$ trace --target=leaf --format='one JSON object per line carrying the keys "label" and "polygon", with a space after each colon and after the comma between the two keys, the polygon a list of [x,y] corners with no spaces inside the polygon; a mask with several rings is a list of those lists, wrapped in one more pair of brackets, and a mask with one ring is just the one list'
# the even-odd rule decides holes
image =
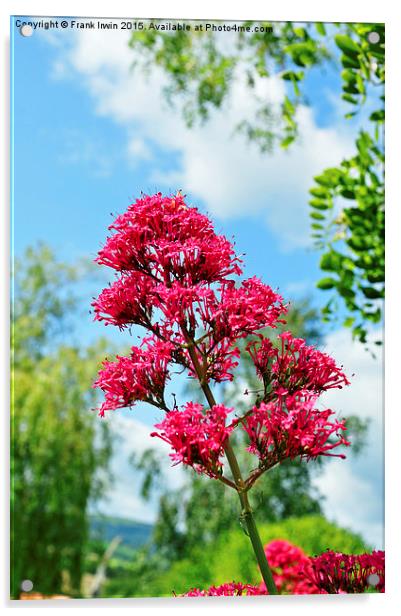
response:
{"label": "leaf", "polygon": [[322,290],[328,290],[334,288],[337,284],[336,280],[332,278],[329,277],[321,279],[317,284],[317,287]]}
{"label": "leaf", "polygon": [[343,189],[342,191],[341,189],[341,194],[344,198],[354,200],[355,198],[355,192],[351,190],[347,189]]}
{"label": "leaf", "polygon": [[343,93],[341,97],[345,101],[350,103],[356,105],[358,104],[358,100],[350,94],[344,93]]}
{"label": "leaf", "polygon": [[384,121],[385,114],[384,109],[382,109],[372,113],[369,118],[371,121],[376,122],[380,122]]}
{"label": "leaf", "polygon": [[318,212],[311,212],[310,215],[310,217],[316,220],[325,220],[325,216],[322,214]]}
{"label": "leaf", "polygon": [[345,55],[350,56],[355,56],[362,52],[360,48],[353,39],[346,35],[342,34],[335,35],[335,41],[337,45]]}
{"label": "leaf", "polygon": [[316,22],[315,25],[317,31],[321,36],[325,36],[326,34],[326,30],[324,24],[321,22]]}
{"label": "leaf", "polygon": [[328,252],[330,253],[323,254],[320,260],[320,268],[324,271],[338,271],[341,269],[342,261],[342,256],[334,251]]}
{"label": "leaf", "polygon": [[325,188],[320,186],[316,187],[313,187],[313,188],[309,190],[310,194],[317,197],[322,197],[324,198],[328,196],[329,195],[329,191]]}
{"label": "leaf", "polygon": [[354,68],[359,69],[360,67],[360,63],[358,59],[353,56],[342,55],[340,59],[342,64],[345,68]]}
{"label": "leaf", "polygon": [[284,100],[283,105],[285,112],[289,115],[293,115],[295,112],[295,108],[293,104],[287,96],[286,96]]}
{"label": "leaf", "polygon": [[309,202],[309,203],[311,207],[320,210],[325,210],[329,209],[330,206],[324,201],[316,199],[314,199]]}
{"label": "leaf", "polygon": [[294,142],[295,138],[295,135],[290,135],[288,136],[282,140],[280,144],[283,149],[287,148],[290,144]]}
{"label": "leaf", "polygon": [[366,298],[371,299],[381,299],[384,295],[384,294],[383,290],[378,290],[372,287],[361,287],[362,292]]}

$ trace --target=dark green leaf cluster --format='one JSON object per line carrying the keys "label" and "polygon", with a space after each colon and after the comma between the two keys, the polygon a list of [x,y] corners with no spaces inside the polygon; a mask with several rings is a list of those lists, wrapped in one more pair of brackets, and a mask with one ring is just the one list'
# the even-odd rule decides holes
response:
{"label": "dark green leaf cluster", "polygon": [[[343,160],[338,168],[327,169],[320,175],[315,178],[316,185],[310,191],[312,198],[310,202],[313,234],[318,246],[324,251],[320,261],[320,269],[330,274],[318,281],[318,288],[325,290],[335,290],[343,300],[348,314],[343,324],[352,328],[354,335],[364,344],[367,340],[367,322],[378,323],[381,319],[381,301],[384,297],[384,189],[382,172],[383,154],[369,133],[361,131],[356,142],[357,154],[349,160]],[[329,320],[338,312],[335,295],[330,300],[324,309],[325,318]],[[341,208],[335,207],[341,199]]]}

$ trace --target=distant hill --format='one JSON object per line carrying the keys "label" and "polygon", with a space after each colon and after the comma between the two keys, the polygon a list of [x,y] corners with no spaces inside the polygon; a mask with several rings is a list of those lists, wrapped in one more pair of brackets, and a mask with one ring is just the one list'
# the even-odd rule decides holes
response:
{"label": "distant hill", "polygon": [[128,546],[132,548],[138,548],[147,542],[150,538],[153,527],[152,525],[123,518],[104,516],[90,516],[90,534],[92,539],[99,539],[109,543],[115,536],[120,536],[122,540],[122,545]]}

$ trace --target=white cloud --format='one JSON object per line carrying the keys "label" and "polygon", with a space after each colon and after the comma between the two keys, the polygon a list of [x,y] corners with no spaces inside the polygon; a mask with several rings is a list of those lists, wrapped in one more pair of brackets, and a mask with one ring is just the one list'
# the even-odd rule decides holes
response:
{"label": "white cloud", "polygon": [[352,473],[347,461],[333,460],[328,463],[323,473],[315,480],[315,484],[326,497],[323,506],[327,518],[334,521],[344,527],[361,534],[368,545],[376,549],[382,549],[384,528],[381,520],[382,510],[377,505],[378,494],[374,486],[368,480],[356,474]]}
{"label": "white cloud", "polygon": [[140,480],[138,473],[130,463],[129,459],[132,454],[139,456],[147,449],[151,448],[165,457],[164,476],[165,486],[172,489],[177,489],[183,486],[185,477],[181,466],[173,466],[169,457],[170,449],[168,445],[158,438],[151,438],[152,428],[122,412],[116,412],[110,415],[110,427],[112,431],[114,443],[114,454],[112,460],[111,469],[114,479],[112,486],[105,497],[98,505],[99,510],[106,514],[151,523],[155,520],[157,509],[157,498],[145,503],[139,494]]}
{"label": "white cloud", "polygon": [[335,389],[327,393],[324,398],[324,403],[340,411],[343,416],[350,414],[357,415],[363,418],[368,418],[378,426],[382,426],[383,416],[383,375],[382,350],[377,346],[375,350],[376,358],[372,357],[371,353],[365,350],[364,346],[358,343],[352,343],[349,330],[344,329],[331,334],[326,338],[325,351],[334,357],[338,364],[343,365],[346,374],[351,382],[351,385],[341,390]]}
{"label": "white cloud", "polygon": [[323,472],[314,482],[326,498],[323,507],[327,517],[362,534],[367,543],[377,548],[383,547],[384,470],[383,457],[383,430],[382,353],[380,349],[375,351],[377,355],[376,359],[359,344],[350,342],[350,332],[342,330],[327,336],[325,350],[334,357],[338,363],[344,363],[344,370],[351,380],[351,385],[341,390],[332,390],[322,397],[322,404],[331,408],[342,416],[354,415],[370,421],[368,434],[367,445],[357,457],[352,455],[352,444],[348,451],[346,460],[334,459],[327,463]]}
{"label": "white cloud", "polygon": [[[272,156],[261,155],[257,147],[248,143],[242,135],[233,134],[233,128],[238,119],[251,117],[255,108],[255,102],[240,79],[235,82],[231,99],[224,109],[212,113],[209,123],[190,129],[185,126],[179,111],[169,108],[161,95],[163,76],[155,69],[148,81],[140,72],[132,72],[133,52],[128,47],[128,37],[117,31],[74,32],[71,45],[54,61],[59,76],[68,74],[81,80],[94,102],[96,113],[109,117],[127,128],[128,141],[127,152],[147,159],[153,143],[166,152],[180,153],[179,166],[166,172],[155,169],[148,181],[173,190],[178,187],[203,200],[208,211],[221,218],[256,216],[268,225],[280,240],[283,249],[304,246],[309,243],[308,192],[313,176],[325,167],[336,163],[352,151],[352,136],[341,131],[338,127],[317,128],[311,109],[302,106],[299,111],[300,140],[289,152],[277,149]],[[256,89],[257,97],[275,105],[282,99],[284,92],[280,79],[272,78],[258,82]]]}
{"label": "white cloud", "polygon": [[135,165],[138,161],[145,160],[149,160],[152,158],[151,151],[145,140],[142,138],[136,137],[132,137],[129,141],[127,147],[127,154],[130,161]]}

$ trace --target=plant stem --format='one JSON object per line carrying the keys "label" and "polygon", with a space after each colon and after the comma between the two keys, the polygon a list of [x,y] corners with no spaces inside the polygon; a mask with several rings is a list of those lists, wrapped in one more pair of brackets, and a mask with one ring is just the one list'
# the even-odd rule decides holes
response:
{"label": "plant stem", "polygon": [[[249,537],[264,581],[269,594],[274,595],[278,593],[264,550],[245,488],[245,485],[236,456],[229,439],[228,438],[224,450],[232,473],[239,498],[242,506],[241,519],[244,520]],[[185,326],[181,326],[188,345],[188,351],[195,371],[206,399],[210,407],[213,407],[216,403],[212,392],[202,373],[202,369],[194,347],[194,342],[191,338]]]}

